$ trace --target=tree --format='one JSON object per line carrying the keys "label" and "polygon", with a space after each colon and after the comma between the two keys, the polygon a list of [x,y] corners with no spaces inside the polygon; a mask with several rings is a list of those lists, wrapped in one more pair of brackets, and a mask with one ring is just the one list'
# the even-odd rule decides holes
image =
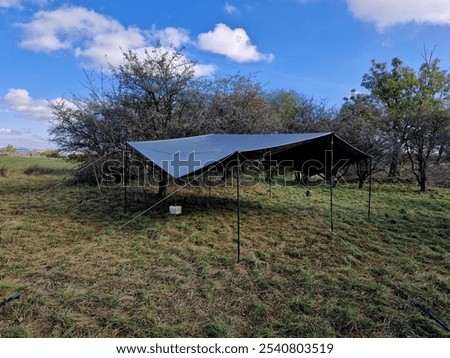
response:
{"label": "tree", "polygon": [[6,148],[6,152],[9,153],[14,153],[16,152],[16,148],[11,144],[8,144]]}
{"label": "tree", "polygon": [[357,162],[353,164],[359,183],[359,188],[362,188],[364,183],[370,174],[381,170],[381,166],[386,154],[388,146],[387,139],[383,127],[383,123],[380,110],[373,102],[370,96],[362,94],[352,90],[349,97],[344,98],[344,103],[339,112],[337,119],[334,124],[336,133],[344,139],[366,153],[371,155],[372,159]]}
{"label": "tree", "polygon": [[450,88],[450,77],[447,72],[439,67],[439,59],[433,59],[433,52],[428,56],[426,50],[423,55],[424,61],[418,72],[404,66],[400,59],[394,58],[391,63],[392,69],[388,70],[386,64],[373,61],[370,73],[364,75],[362,85],[370,90],[372,99],[380,106],[392,146],[389,177],[398,176],[398,160],[402,151],[406,152],[411,164],[411,169],[419,184],[422,191],[425,191],[429,164],[435,158],[440,158],[439,153],[445,151],[448,133],[449,98]]}
{"label": "tree", "polygon": [[124,53],[124,64],[112,69],[112,74],[117,85],[120,90],[117,95],[119,101],[130,113],[129,118],[134,120],[133,127],[134,131],[133,138],[145,138],[145,140],[151,140],[171,138],[179,135],[180,124],[187,119],[184,115],[190,99],[190,89],[194,82],[194,73],[195,63],[188,60],[180,50],[158,46],[150,51],[146,50],[143,56],[130,50]]}
{"label": "tree", "polygon": [[216,78],[210,83],[208,112],[205,117],[205,125],[209,132],[242,134],[251,133],[271,133],[278,130],[278,125],[275,114],[270,105],[265,98],[265,94],[259,84],[253,81],[252,76],[243,76],[238,74],[233,76],[224,76]]}
{"label": "tree", "polygon": [[439,140],[445,136],[449,131],[448,127],[450,124],[450,111],[446,110],[447,111],[433,112],[416,117],[409,125],[405,135],[405,146],[407,154],[411,164],[411,169],[419,184],[421,191],[425,191],[428,178],[428,171],[430,163],[435,156],[437,158]]}
{"label": "tree", "polygon": [[76,153],[86,170],[81,171],[83,177],[94,183],[98,181],[98,176],[105,161],[114,158],[120,160],[126,141],[156,140],[196,135],[208,133],[266,133],[276,131],[278,123],[271,106],[267,101],[260,85],[250,76],[225,76],[218,78],[198,78],[194,76],[195,64],[187,59],[180,50],[158,46],[154,49],[140,54],[130,51],[124,52],[124,63],[116,68],[111,66],[109,74],[87,75],[87,84],[88,96],[75,96],[70,100],[61,101],[53,105],[54,120],[50,129],[52,140],[65,152]]}
{"label": "tree", "polygon": [[393,58],[391,62],[391,69],[389,70],[386,63],[377,63],[374,59],[368,74],[363,75],[362,86],[370,90],[373,101],[378,104],[385,119],[387,131],[390,137],[390,144],[391,148],[389,170],[388,177],[394,179],[398,177],[399,165],[399,161],[404,141],[404,131],[410,115],[410,111],[413,107],[412,96],[415,86],[415,75],[413,70],[403,65],[403,62],[398,58]]}
{"label": "tree", "polygon": [[180,123],[186,120],[184,113],[189,101],[191,84],[195,83],[194,74],[194,63],[188,60],[179,50],[159,46],[140,55],[131,51],[123,52],[124,63],[116,68],[111,66],[108,74],[103,73],[86,76],[88,96],[74,96],[69,100],[60,101],[52,106],[54,119],[49,131],[52,139],[62,151],[76,153],[82,164],[82,170],[78,171],[79,179],[93,183],[98,182],[104,163],[109,160],[114,159],[121,163],[126,141],[164,139],[180,135]]}
{"label": "tree", "polygon": [[279,131],[287,133],[298,132],[317,132],[330,130],[331,120],[335,119],[335,114],[333,110],[326,107],[325,103],[322,102],[316,103],[312,97],[308,97],[293,90],[276,90],[268,94],[268,99],[277,115],[280,127]]}
{"label": "tree", "polygon": [[425,51],[423,56],[424,62],[421,66],[416,80],[417,84],[413,97],[415,104],[415,111],[409,118],[405,131],[404,141],[406,152],[411,164],[411,169],[419,184],[421,191],[426,191],[427,174],[430,163],[434,158],[437,162],[444,147],[448,144],[450,121],[450,74],[439,68],[439,59],[433,59],[432,53],[428,57]]}
{"label": "tree", "polygon": [[75,96],[69,101],[62,101],[53,106],[54,121],[50,131],[55,141],[63,150],[102,155],[115,148],[123,146],[126,140],[150,140],[170,138],[178,134],[176,129],[184,119],[184,112],[190,97],[189,93],[191,85],[194,80],[194,64],[190,61],[178,50],[159,46],[140,55],[131,51],[123,52],[124,63],[117,67],[110,67],[111,74],[107,76],[103,73],[97,76],[87,76],[87,89],[90,94],[86,97]]}

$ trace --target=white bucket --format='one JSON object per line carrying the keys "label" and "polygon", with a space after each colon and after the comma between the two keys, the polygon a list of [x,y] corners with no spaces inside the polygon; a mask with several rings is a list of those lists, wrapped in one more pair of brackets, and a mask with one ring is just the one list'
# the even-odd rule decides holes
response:
{"label": "white bucket", "polygon": [[178,215],[181,214],[182,208],[181,206],[169,206],[169,210],[170,214],[174,215]]}

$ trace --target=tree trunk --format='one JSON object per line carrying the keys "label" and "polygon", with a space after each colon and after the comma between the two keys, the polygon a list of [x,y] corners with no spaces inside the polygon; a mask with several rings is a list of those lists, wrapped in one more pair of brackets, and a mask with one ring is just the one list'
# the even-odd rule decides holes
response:
{"label": "tree trunk", "polygon": [[362,189],[363,188],[364,180],[365,179],[359,178],[358,183],[358,189]]}
{"label": "tree trunk", "polygon": [[421,178],[420,183],[419,181],[420,186],[420,190],[421,192],[425,192],[426,190],[426,182],[425,178]]}
{"label": "tree trunk", "polygon": [[396,139],[393,144],[391,155],[391,160],[389,169],[388,178],[392,180],[398,178],[399,174],[398,169],[399,171],[399,164],[401,149],[401,145]]}
{"label": "tree trunk", "polygon": [[358,189],[362,189],[364,182],[368,177],[370,173],[371,169],[370,166],[370,162],[367,160],[364,160],[353,163],[358,179]]}
{"label": "tree trunk", "polygon": [[427,164],[426,159],[423,159],[419,161],[419,180],[420,190],[421,192],[425,192],[426,191],[426,187],[427,169]]}

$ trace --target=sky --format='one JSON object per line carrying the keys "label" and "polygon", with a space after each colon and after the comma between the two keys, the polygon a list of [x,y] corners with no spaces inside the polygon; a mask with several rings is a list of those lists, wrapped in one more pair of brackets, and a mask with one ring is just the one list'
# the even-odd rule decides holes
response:
{"label": "sky", "polygon": [[52,117],[49,104],[62,99],[86,95],[86,74],[121,64],[123,50],[130,49],[138,53],[153,48],[158,40],[164,46],[183,47],[185,56],[196,63],[195,76],[210,76],[232,74],[250,75],[267,90],[278,89],[293,90],[319,101],[324,101],[327,106],[339,108],[352,89],[364,92],[360,84],[363,75],[368,72],[372,60],[389,63],[394,57],[399,57],[405,64],[417,70],[423,61],[422,55],[425,48],[441,60],[441,68],[450,69],[450,0],[219,0],[173,1],[137,0],[0,0],[0,148],[10,144],[31,149],[54,148],[47,133]]}

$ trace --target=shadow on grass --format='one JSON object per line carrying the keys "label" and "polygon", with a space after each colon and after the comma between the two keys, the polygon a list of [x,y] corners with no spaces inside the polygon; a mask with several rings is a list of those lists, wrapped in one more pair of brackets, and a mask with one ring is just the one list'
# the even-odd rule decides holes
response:
{"label": "shadow on grass", "polygon": [[73,170],[68,168],[56,167],[52,167],[44,166],[39,164],[35,164],[30,166],[24,170],[24,174],[29,175],[61,175],[70,174]]}
{"label": "shadow on grass", "polygon": [[[139,221],[144,221],[146,226],[150,220],[162,221],[170,217],[169,206],[174,205],[182,206],[182,216],[201,215],[207,213],[213,216],[219,213],[228,215],[237,212],[236,186],[216,187],[210,190],[206,187],[194,185],[181,189],[170,186],[168,194],[164,199],[156,194],[157,188],[144,188],[127,188],[125,212],[125,195],[123,187],[101,185],[97,186],[77,185],[72,178],[62,176],[70,171],[66,168],[52,168],[39,165],[32,165],[26,171],[29,175],[23,176],[21,180],[14,182],[10,189],[16,189],[28,192],[29,203],[25,207],[32,206],[43,209],[53,216],[66,215],[80,221],[108,225],[112,228],[121,228],[138,229],[142,227]],[[286,181],[286,187],[272,186],[273,196],[269,193],[269,186],[262,181],[257,186],[251,187],[242,186],[241,193],[241,209],[244,214],[250,212],[269,217],[272,215],[283,216],[293,211],[299,214],[298,210],[303,211],[301,216],[320,216],[327,220],[329,213],[328,189],[316,187],[309,191],[307,187]],[[51,179],[44,174],[56,174]]]}
{"label": "shadow on grass", "polygon": [[[123,188],[119,187],[75,185],[69,180],[51,183],[47,182],[37,183],[33,190],[28,190],[29,202],[26,207],[44,211],[49,215],[59,217],[68,216],[81,222],[99,224],[103,226],[109,226],[113,229],[123,228],[124,231],[139,229],[152,223],[162,223],[173,216],[169,213],[169,206],[174,205],[182,206],[181,216],[190,216],[219,215],[234,216],[237,210],[236,188],[228,188],[220,187],[212,189],[211,193],[205,187],[190,187],[175,192],[176,188],[171,189],[165,199],[148,190],[132,188],[127,189],[127,203],[125,212],[125,194]],[[267,186],[256,188],[244,188],[241,192],[241,211],[244,215],[248,213],[255,214],[266,217],[286,215],[286,209],[290,204],[286,202],[285,193],[274,194],[271,200]],[[307,207],[323,211],[327,210],[327,202],[317,196],[312,199],[305,196],[303,187],[290,188],[290,202],[295,201],[295,207],[289,207],[290,210],[304,209]]]}

